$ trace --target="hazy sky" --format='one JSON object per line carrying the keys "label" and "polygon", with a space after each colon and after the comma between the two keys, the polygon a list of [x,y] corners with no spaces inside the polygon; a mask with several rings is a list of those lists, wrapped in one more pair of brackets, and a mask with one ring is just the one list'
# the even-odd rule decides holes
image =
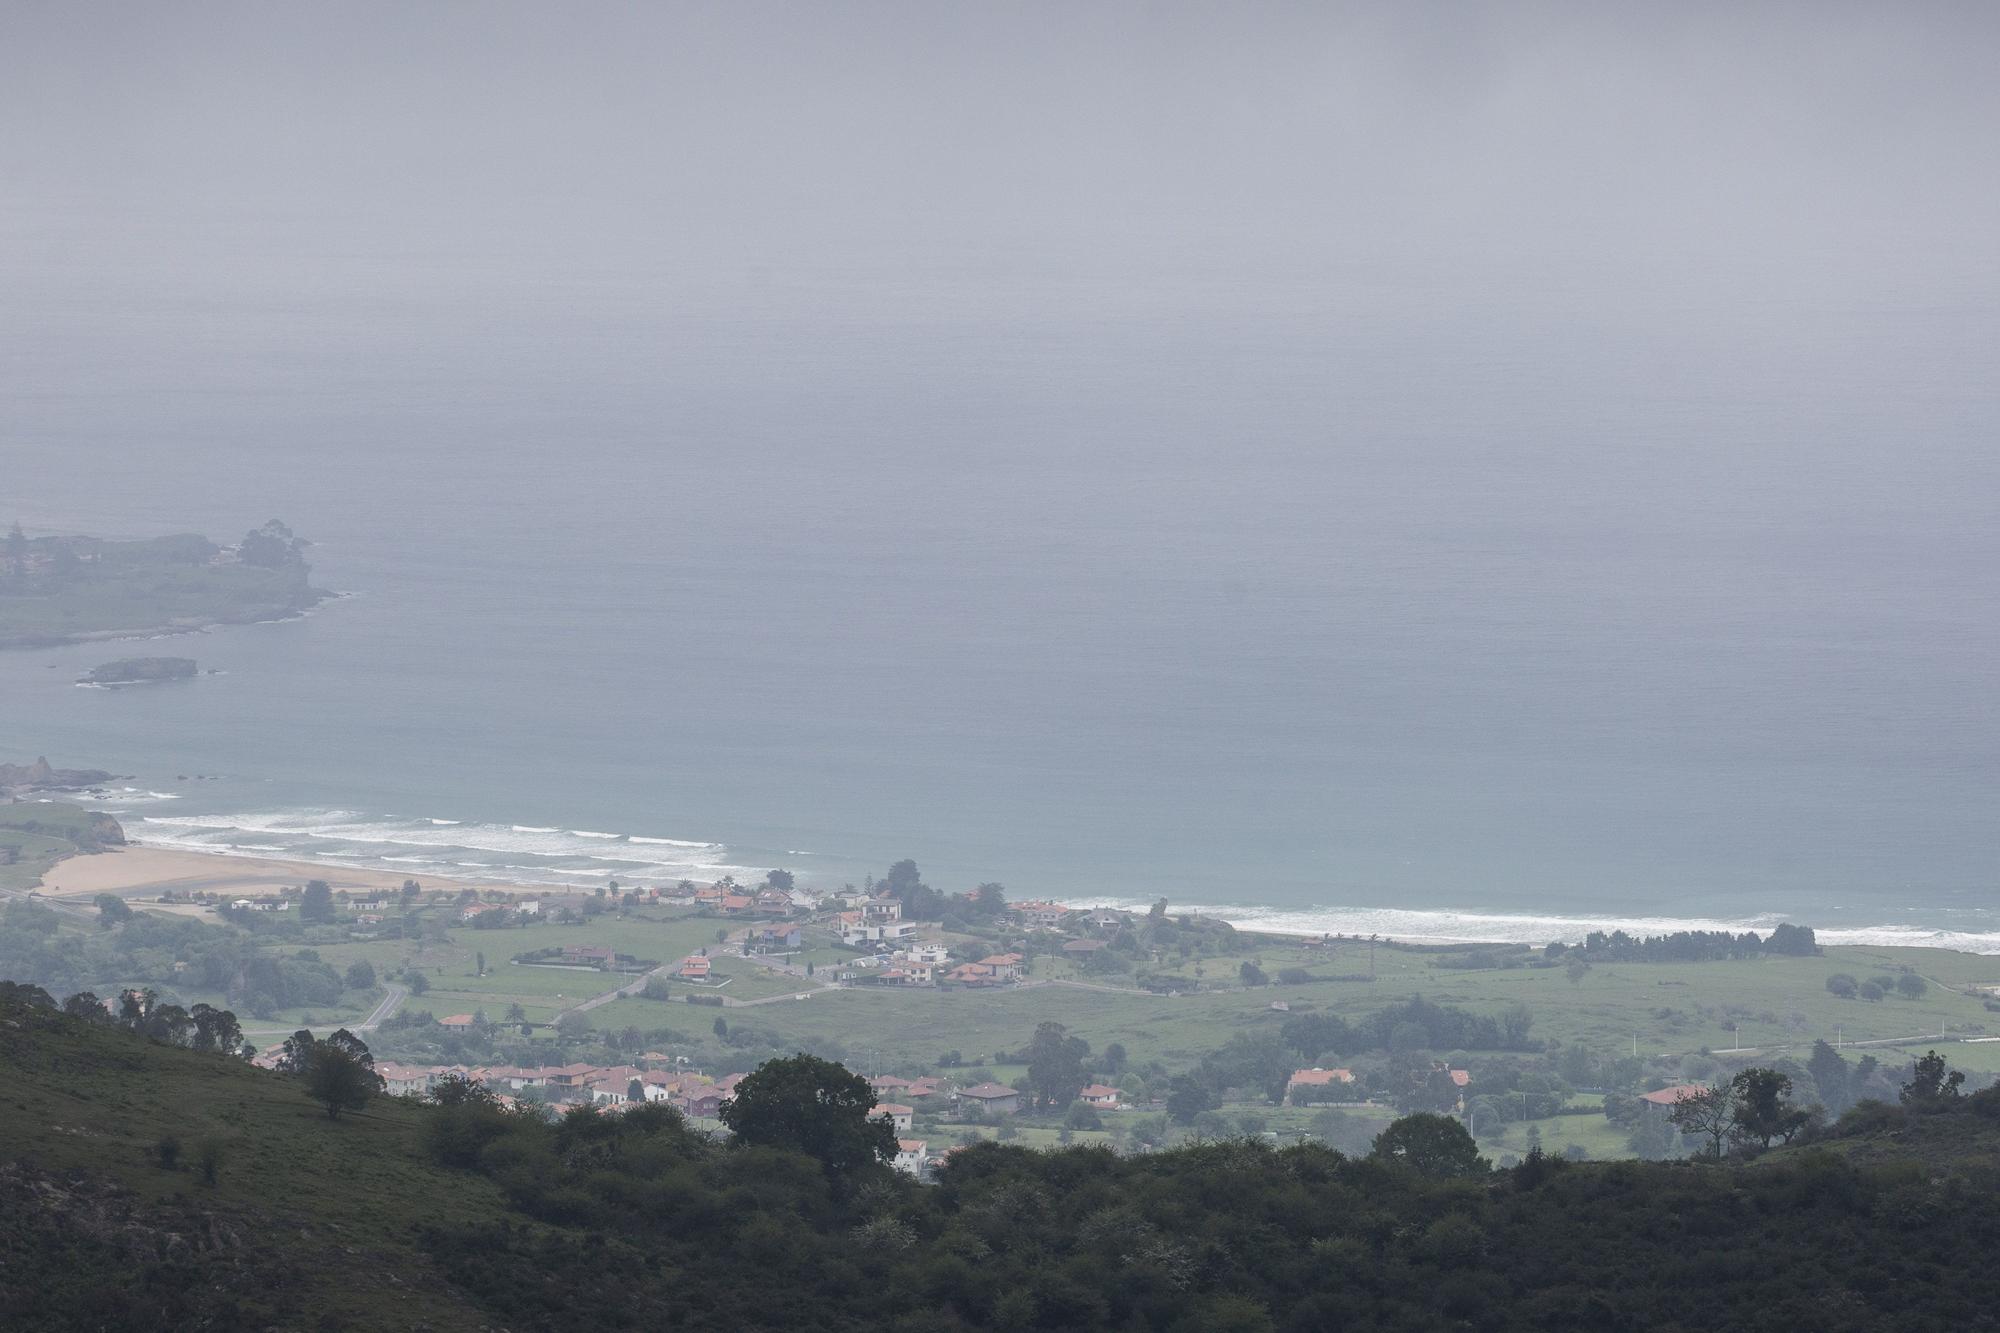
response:
{"label": "hazy sky", "polygon": [[[0,484],[29,528],[227,534],[279,513],[314,538],[326,577],[367,595],[303,627],[326,647],[232,681],[123,738],[99,700],[16,709],[17,743],[109,768],[128,744],[241,776],[239,799],[469,817],[664,832],[886,862],[923,844],[974,874],[1234,886],[1244,866],[1296,893],[1570,887],[1764,883],[1964,891],[1990,881],[2000,336],[1999,8],[1989,4],[1328,5],[1010,4],[14,4],[0,9]],[[435,736],[401,794],[382,791],[381,744]]]}
{"label": "hazy sky", "polygon": [[[231,220],[264,223],[318,253],[350,244],[462,251],[524,266],[579,263],[578,252],[694,268],[723,260],[809,270],[829,252],[918,265],[978,245],[987,272],[1168,264],[1198,275],[1274,270],[1311,278],[1426,256],[1451,267],[1502,254],[1546,264],[1549,282],[1590,281],[1608,265],[1635,291],[1850,283],[1858,293],[1991,282],[2000,81],[1991,76],[2000,12],[1988,4],[939,4],[102,4],[14,0],[0,12],[0,162],[9,243],[110,263],[202,262]],[[41,225],[81,202],[105,211],[102,232]]]}

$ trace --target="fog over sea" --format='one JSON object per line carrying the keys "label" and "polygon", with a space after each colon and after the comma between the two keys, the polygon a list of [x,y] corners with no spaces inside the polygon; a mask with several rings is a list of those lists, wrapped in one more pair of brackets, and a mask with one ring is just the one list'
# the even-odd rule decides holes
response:
{"label": "fog over sea", "polygon": [[[109,53],[54,14],[0,65],[1,110],[18,129],[81,69],[131,78],[126,97],[7,139],[0,207],[0,524],[129,538],[195,530],[225,541],[274,516],[311,539],[316,583],[349,594],[300,621],[220,629],[156,645],[223,674],[115,692],[70,683],[124,645],[0,653],[0,756],[133,774],[106,802],[142,842],[542,884],[661,883],[787,866],[814,885],[856,882],[907,855],[945,890],[998,879],[1014,897],[1202,906],[1268,928],[1541,941],[1591,929],[1811,923],[1825,938],[2000,948],[2000,391],[2000,265],[1990,163],[1931,132],[1994,109],[1974,44],[1939,21],[1885,47],[1857,12],[1812,33],[1748,16],[1727,60],[1677,33],[1568,30],[1567,64],[1525,32],[1291,31],[1273,11],[1256,49],[1216,48],[1191,20],[1148,38],[1136,73],[1110,21],[1062,12],[1064,60],[1040,62],[1004,16],[929,18],[861,34],[793,8],[811,38],[772,45],[746,7],[672,41],[549,48],[527,9],[472,37],[385,7],[399,40],[365,42],[327,15],[263,14],[258,29],[149,15]],[[407,49],[353,106],[345,83],[251,56]]]}

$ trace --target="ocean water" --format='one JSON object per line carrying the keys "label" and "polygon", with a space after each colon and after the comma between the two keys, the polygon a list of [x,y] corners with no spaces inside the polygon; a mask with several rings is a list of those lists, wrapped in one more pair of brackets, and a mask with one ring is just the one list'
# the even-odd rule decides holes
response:
{"label": "ocean water", "polygon": [[812,883],[855,881],[909,855],[946,890],[998,879],[1015,896],[1202,905],[1270,925],[1416,936],[1543,939],[1605,922],[1807,922],[1840,938],[1934,940],[1998,949],[2000,410],[2000,286],[1983,260],[1830,285],[1812,271],[1695,277],[1588,256],[1404,256],[1378,267],[1100,256],[1085,270],[1058,253],[837,254],[687,265],[420,233],[274,242],[270,219],[207,218],[198,265],[63,249],[61,210],[15,215],[0,318],[1,518],[40,532],[235,534],[276,515],[312,539],[317,582],[349,595],[293,622],[220,629],[169,645],[221,674],[144,690],[78,690],[72,678],[118,652],[101,645],[0,654],[0,753],[133,775],[108,801],[142,841],[544,883],[657,882],[788,866]]}

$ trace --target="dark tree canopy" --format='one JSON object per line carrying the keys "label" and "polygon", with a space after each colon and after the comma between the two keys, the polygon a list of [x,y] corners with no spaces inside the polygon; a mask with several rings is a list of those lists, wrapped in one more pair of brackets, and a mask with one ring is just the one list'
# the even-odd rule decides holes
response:
{"label": "dark tree canopy", "polygon": [[1792,1081],[1789,1076],[1770,1068],[1750,1068],[1739,1072],[1731,1081],[1733,1132],[1740,1142],[1755,1142],[1761,1147],[1768,1147],[1774,1137],[1787,1142],[1813,1119],[1809,1112],[1791,1104]]}
{"label": "dark tree canopy", "polygon": [[1038,1025],[1028,1051],[1028,1083],[1038,1104],[1047,1108],[1065,1107],[1074,1101],[1088,1079],[1084,1063],[1089,1054],[1089,1046],[1082,1039],[1069,1036],[1065,1026],[1052,1020]]}
{"label": "dark tree canopy", "polygon": [[897,1153],[894,1129],[886,1118],[870,1116],[877,1099],[865,1079],[841,1065],[805,1054],[765,1062],[739,1083],[733,1096],[721,1106],[720,1117],[739,1143],[793,1149],[818,1159],[831,1174],[846,1174],[874,1162],[888,1162]]}
{"label": "dark tree canopy", "polygon": [[1964,1077],[1962,1071],[1950,1070],[1944,1057],[1932,1050],[1915,1062],[1911,1080],[1901,1088],[1900,1099],[1903,1105],[1919,1112],[1931,1112],[1948,1108],[1959,1100]]}
{"label": "dark tree canopy", "polygon": [[1460,1177],[1483,1174],[1489,1165],[1479,1154],[1477,1145],[1463,1124],[1449,1116],[1420,1112],[1395,1121],[1375,1139],[1370,1155],[1377,1159],[1409,1167],[1426,1176],[1437,1178]]}
{"label": "dark tree canopy", "polygon": [[326,881],[315,879],[305,885],[300,905],[300,919],[305,922],[323,923],[333,921],[334,911],[331,887]]}

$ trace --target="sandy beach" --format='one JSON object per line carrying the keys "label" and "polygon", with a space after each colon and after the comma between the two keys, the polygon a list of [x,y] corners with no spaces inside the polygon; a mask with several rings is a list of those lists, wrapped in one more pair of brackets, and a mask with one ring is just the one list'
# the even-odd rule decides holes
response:
{"label": "sandy beach", "polygon": [[[61,861],[46,875],[40,892],[47,897],[72,897],[111,893],[134,899],[151,899],[168,890],[180,893],[203,891],[249,895],[266,894],[297,887],[314,878],[326,880],[336,891],[391,891],[399,888],[407,876],[393,872],[296,861],[258,859],[187,850],[134,845],[110,851],[76,856]],[[494,889],[516,894],[524,892],[521,885],[424,876],[424,887]]]}

